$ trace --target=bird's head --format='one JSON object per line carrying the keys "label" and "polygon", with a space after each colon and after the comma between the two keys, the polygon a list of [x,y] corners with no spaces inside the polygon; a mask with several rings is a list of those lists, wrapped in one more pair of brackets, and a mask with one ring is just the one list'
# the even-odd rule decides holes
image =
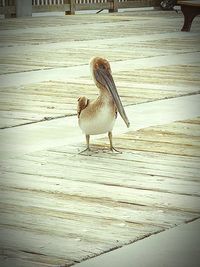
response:
{"label": "bird's head", "polygon": [[129,127],[130,124],[124,109],[120,98],[117,91],[116,86],[113,79],[110,65],[108,61],[104,58],[98,57],[93,57],[90,62],[90,66],[95,84],[97,85],[101,92],[107,92],[113,100],[122,118],[128,127]]}

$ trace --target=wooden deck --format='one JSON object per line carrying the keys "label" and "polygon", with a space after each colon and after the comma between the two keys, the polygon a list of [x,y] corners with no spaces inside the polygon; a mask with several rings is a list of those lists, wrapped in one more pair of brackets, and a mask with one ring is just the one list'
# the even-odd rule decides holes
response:
{"label": "wooden deck", "polygon": [[[0,196],[1,208],[0,228],[1,266],[10,267],[20,267],[69,266],[184,223],[200,218],[200,122],[199,99],[200,69],[199,50],[200,36],[199,17],[195,19],[190,33],[180,32],[183,19],[182,13],[153,11],[139,11],[114,14],[82,15],[75,16],[1,20],[0,25],[0,85],[1,97],[0,101],[1,123],[1,173]],[[77,127],[76,112],[77,97],[84,94],[91,98],[95,97],[97,92],[90,77],[88,62],[91,57],[97,55],[106,56],[111,62],[114,78],[131,122],[131,128],[127,131],[122,122],[118,121],[114,133],[114,144],[123,154],[108,152],[108,137],[94,137],[91,141],[93,152],[89,155],[77,154],[85,147],[84,138]]]}

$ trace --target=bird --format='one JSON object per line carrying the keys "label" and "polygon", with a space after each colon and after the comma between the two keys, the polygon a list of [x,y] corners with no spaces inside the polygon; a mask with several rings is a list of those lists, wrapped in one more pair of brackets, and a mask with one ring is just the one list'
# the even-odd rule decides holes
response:
{"label": "bird", "polygon": [[120,152],[114,148],[112,140],[112,132],[118,111],[128,128],[130,125],[130,123],[124,109],[113,78],[109,61],[107,59],[100,57],[93,57],[90,61],[90,67],[93,79],[95,84],[99,90],[99,94],[96,100],[91,100],[84,96],[78,98],[77,110],[78,122],[79,126],[86,137],[86,143],[87,147],[81,153],[87,151],[91,151],[90,146],[90,135],[95,135],[108,133],[110,144],[110,149],[113,153],[113,151]]}

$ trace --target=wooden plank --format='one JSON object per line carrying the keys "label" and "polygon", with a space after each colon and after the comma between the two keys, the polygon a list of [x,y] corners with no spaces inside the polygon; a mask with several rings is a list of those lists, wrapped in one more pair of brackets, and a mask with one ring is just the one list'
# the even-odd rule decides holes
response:
{"label": "wooden plank", "polygon": [[[122,142],[124,148],[131,150],[138,150],[156,152],[163,154],[171,154],[183,156],[199,157],[200,155],[199,151],[200,141],[199,133],[200,131],[200,124],[193,124],[188,122],[187,124],[183,122],[176,122],[170,125],[162,126],[155,127],[151,127],[146,129],[135,132],[130,132],[119,137],[115,139],[115,145],[118,147],[122,147]],[[105,137],[102,141],[98,141],[98,145],[105,143]],[[124,143],[123,140],[128,141]]]}
{"label": "wooden plank", "polygon": [[[13,229],[8,227],[0,228],[1,235],[0,246],[7,247],[7,252],[5,249],[5,256],[9,256],[10,254],[14,256],[18,256],[19,252],[24,252],[23,257],[27,260],[32,259],[37,265],[37,261],[40,261],[44,263],[59,264],[64,261],[65,256],[70,246],[66,244],[66,239],[62,237],[57,237],[46,234],[42,234],[41,232],[37,233],[31,231],[27,231],[24,229]],[[74,261],[65,259],[66,265],[70,265],[76,261]],[[78,250],[78,242],[71,239],[71,245],[77,245],[77,252]],[[55,254],[55,249],[54,244],[57,248],[57,252]],[[17,254],[14,253],[17,249]]]}
{"label": "wooden plank", "polygon": [[[153,153],[148,154],[143,154],[143,156],[126,153],[118,156],[118,157],[105,154],[93,156],[92,165],[90,159],[86,158],[82,161],[82,156],[78,155],[77,156],[73,155],[75,151],[71,149],[72,153],[66,158],[66,154],[70,152],[69,147],[65,148],[62,147],[49,152],[45,155],[41,157],[41,153],[26,157],[22,160],[16,160],[13,164],[14,177],[9,166],[5,168],[6,172],[3,176],[5,176],[5,184],[4,185],[9,187],[13,182],[13,178],[19,176],[19,181],[21,180],[20,177],[26,175],[25,184],[31,185],[31,181],[27,182],[30,180],[39,168],[38,176],[38,182],[42,176],[47,181],[50,176],[53,183],[58,183],[59,178],[64,179],[63,173],[71,168],[69,173],[68,171],[68,181],[79,182],[89,183],[105,185],[108,185],[112,187],[124,187],[128,189],[132,188],[137,190],[142,189],[149,191],[170,192],[174,194],[193,195],[199,196],[198,186],[199,180],[199,169],[198,160],[193,159],[193,157],[180,156],[183,158],[171,156],[160,158],[158,154]],[[152,127],[149,129],[142,130],[146,135],[151,137],[157,133],[151,130],[157,127]],[[124,171],[127,165],[132,163],[133,161],[134,170],[129,169]],[[103,177],[99,172],[99,165],[103,166],[104,173]],[[182,127],[186,124],[178,122],[171,125]],[[93,175],[100,177],[102,182],[93,180]],[[115,182],[113,182],[112,174],[115,173]],[[195,137],[188,138],[191,142]],[[182,181],[180,187],[179,180],[180,178]],[[78,161],[74,161],[74,157],[76,157]],[[120,170],[123,170],[123,176],[122,174]],[[153,139],[157,139],[155,135]],[[167,130],[166,125],[164,130]],[[172,140],[174,138],[172,134]],[[51,172],[51,175],[47,173]],[[41,188],[41,182],[39,186]]]}
{"label": "wooden plank", "polygon": [[[1,99],[1,109],[5,115],[3,117],[5,121],[9,117],[9,113],[12,111],[17,115],[17,119],[26,119],[32,121],[36,118],[40,121],[46,117],[52,117],[76,114],[76,105],[78,97],[81,95],[87,94],[90,99],[96,98],[98,92],[94,90],[95,85],[93,85],[91,79],[87,78],[87,83],[73,82],[68,83],[60,82],[54,82],[52,81],[23,86],[17,89],[15,88],[2,88],[1,91],[2,98]],[[135,76],[130,80],[130,72],[115,74],[115,80],[123,82],[124,80],[128,81],[129,86],[118,86],[118,90],[124,104],[125,105],[143,103],[151,101],[179,96],[199,92],[196,87],[189,88],[182,91],[178,90],[170,90],[156,89],[145,88],[145,83],[138,89],[134,83]],[[12,117],[12,120],[7,122],[6,125],[16,126]],[[6,112],[8,112],[8,117],[6,113]],[[4,124],[2,127],[6,127]]]}
{"label": "wooden plank", "polygon": [[[135,132],[130,132],[127,134],[125,134],[121,137],[118,139],[122,139],[132,141],[143,141],[152,142],[163,143],[167,146],[169,143],[173,145],[179,145],[180,148],[182,146],[180,145],[187,146],[194,146],[198,149],[200,145],[200,140],[199,136],[197,136],[193,135],[192,130],[192,126],[191,128],[188,132],[190,133],[187,135],[185,135],[181,133],[176,133],[176,135],[170,132],[164,132],[163,130],[159,131],[155,129],[150,130],[138,131],[135,135]],[[188,136],[190,137],[193,136],[192,140],[188,140]]]}
{"label": "wooden plank", "polygon": [[[199,158],[191,156],[165,154],[161,158],[159,153],[138,151],[133,153],[129,150],[122,154],[94,153],[90,158],[77,154],[77,146],[66,147],[62,146],[51,150],[32,153],[21,158],[2,162],[1,171],[1,191],[0,198],[3,215],[1,219],[3,238],[3,245],[9,258],[10,251],[20,260],[20,251],[30,256],[24,257],[27,262],[32,261],[49,264],[64,262],[68,265],[99,254],[129,243],[148,235],[190,220],[199,217],[200,212],[199,171]],[[137,132],[120,135],[115,141],[121,138],[124,148],[126,143],[134,139],[137,134],[148,140],[158,141],[157,134],[162,132],[162,143],[175,141],[179,144],[176,149],[181,146],[180,139],[186,144],[193,143],[194,147],[199,146],[195,139],[198,138],[199,117],[185,122],[176,122],[163,126],[151,127]],[[56,255],[54,248],[55,244],[62,247]],[[12,233],[15,241],[11,243],[8,233]],[[16,241],[22,234],[23,238],[18,242]],[[38,241],[42,248],[38,250]],[[98,145],[103,141],[96,141]],[[54,240],[53,246],[51,240]]]}
{"label": "wooden plank", "polygon": [[[150,164],[153,170],[155,165],[164,166],[168,166],[170,170],[175,166],[179,169],[185,169],[183,168],[194,169],[199,169],[200,167],[198,164],[200,159],[194,157],[186,156],[180,156],[169,154],[164,154],[160,158],[160,154],[155,152],[137,151],[127,150],[122,153],[117,155],[113,153],[109,153],[108,150],[106,154],[104,150],[100,151],[101,150],[95,152],[93,156],[94,158],[98,157],[106,159],[105,160],[109,159],[119,161],[128,161],[126,162],[132,161],[136,162],[143,164]],[[66,160],[73,159],[74,157],[78,157],[77,152],[79,147],[84,145],[83,143],[72,146],[67,146],[57,147],[50,149],[46,151],[37,151],[37,153],[33,153],[24,157],[23,160],[29,160],[27,161],[37,162],[41,161],[42,163],[46,163],[46,159],[48,158],[50,162],[54,163],[61,159],[65,156]],[[83,159],[87,162],[87,157]]]}
{"label": "wooden plank", "polygon": [[[147,82],[165,84],[171,85],[177,82],[180,84],[188,85],[193,84],[199,84],[199,78],[200,70],[199,66],[194,66],[178,65],[180,66],[175,66],[161,67],[145,69],[145,75],[143,75],[144,70],[143,69],[135,71],[130,77],[130,73],[122,72],[115,76],[120,80],[126,79],[126,81],[129,80],[133,80],[136,82],[144,83]],[[185,72],[186,71],[188,75],[186,77]]]}
{"label": "wooden plank", "polygon": [[[67,237],[75,241],[80,238],[82,248],[80,247],[79,249],[83,249],[84,243],[93,243],[95,239],[95,243],[111,245],[117,240],[121,243],[125,241],[126,243],[130,238],[130,230],[132,233],[132,237],[139,234],[143,234],[151,232],[156,231],[162,230],[163,228],[156,225],[142,223],[133,222],[132,220],[128,220],[123,224],[124,221],[108,217],[107,219],[102,217],[92,216],[89,218],[85,215],[81,217],[79,214],[67,213],[66,214],[58,212],[56,216],[53,215],[55,213],[44,210],[32,210],[32,214],[30,214],[30,209],[28,213],[22,208],[20,216],[19,215],[19,209],[15,210],[7,208],[7,213],[3,213],[1,224],[7,228],[31,229],[31,231],[45,234],[60,237],[65,237],[66,241],[64,242],[69,243]],[[106,225],[109,221],[107,228],[107,236],[101,235],[102,230],[105,229]],[[97,230],[90,232],[91,227]],[[7,222],[12,222],[12,225],[9,226]],[[42,211],[47,213],[47,215],[42,214]],[[76,251],[72,252],[73,248],[71,248],[72,255]],[[55,224],[57,225],[57,229],[55,229]],[[91,223],[87,222],[91,219]],[[68,258],[70,255],[68,253]]]}
{"label": "wooden plank", "polygon": [[[74,181],[70,180],[70,189],[68,186],[69,182],[63,179],[56,178],[58,180],[51,179],[49,182],[47,177],[45,180],[47,189],[44,189],[45,184],[41,180],[41,178],[36,180],[33,183],[25,181],[20,181],[10,182],[9,187],[13,186],[19,188],[31,190],[45,190],[50,193],[53,189],[55,194],[55,181],[56,183],[56,191],[59,191],[62,196],[62,194],[71,196],[78,195],[81,197],[88,197],[92,199],[98,198],[112,200],[110,201],[124,202],[132,204],[142,205],[149,206],[153,206],[161,208],[169,208],[175,210],[183,210],[191,212],[200,212],[200,201],[197,192],[197,196],[175,194],[175,196],[172,194],[167,192],[157,191],[156,189],[150,188],[146,190],[142,188],[136,189],[138,188],[124,186],[122,192],[122,186],[114,183],[109,186],[109,183],[105,184],[97,184],[88,182],[78,181]],[[168,201],[163,203],[163,197]],[[92,173],[87,174],[92,176]],[[86,176],[86,173],[82,174]],[[40,183],[37,181],[40,180]],[[93,174],[95,173],[93,170]],[[195,191],[198,192],[198,190]]]}
{"label": "wooden plank", "polygon": [[[29,190],[15,189],[10,190],[5,188],[2,192],[1,204],[4,209],[3,213],[7,212],[12,213],[13,210],[27,214],[34,213],[35,215],[46,214],[46,217],[69,218],[82,222],[84,217],[89,217],[99,219],[119,221],[119,225],[125,221],[134,224],[138,224],[135,227],[140,224],[144,226],[158,226],[163,228],[167,227],[171,227],[184,221],[190,220],[191,216],[196,216],[196,213],[192,213],[184,211],[157,208],[148,206],[136,205],[124,202],[116,203],[107,199],[95,199],[91,202],[91,198],[82,198],[78,196],[70,196],[66,195],[61,197],[61,195],[52,194],[42,191],[32,191],[32,195]],[[20,177],[26,177],[24,174]],[[79,230],[77,230],[77,236]],[[84,226],[88,229],[88,227]]]}
{"label": "wooden plank", "polygon": [[[2,166],[2,169],[6,169],[8,171],[24,171],[24,173],[30,174],[42,164],[45,167],[41,167],[40,170],[43,175],[47,175],[49,168],[51,168],[51,164],[55,165],[55,171],[61,174],[63,169],[71,167],[75,167],[74,172],[79,165],[80,173],[82,168],[86,167],[94,171],[96,168],[98,172],[98,160],[101,160],[104,170],[111,170],[116,173],[132,162],[134,162],[134,169],[127,172],[131,171],[131,173],[140,173],[150,175],[159,175],[171,178],[177,179],[181,178],[190,180],[192,179],[198,178],[199,162],[199,158],[181,156],[177,156],[177,158],[171,157],[171,153],[166,159],[165,154],[160,160],[160,153],[154,153],[150,152],[142,156],[138,156],[139,152],[132,153],[132,151],[124,151],[122,156],[118,155],[117,157],[109,153],[94,153],[93,165],[91,166],[89,159],[85,158],[83,163],[83,158],[77,155],[77,149],[71,148],[68,147],[63,149],[61,148],[58,149],[49,153],[42,154],[37,152],[37,157],[32,157],[26,158],[22,160],[17,160],[12,164],[13,168],[9,168],[8,166]],[[78,161],[73,162],[75,157]],[[71,156],[67,159],[67,154]],[[50,165],[46,170],[46,165]],[[29,170],[31,165],[33,170]]]}
{"label": "wooden plank", "polygon": [[[194,211],[198,205],[198,198],[192,196],[199,195],[198,186],[199,181],[197,177],[195,180],[195,173],[190,173],[191,179],[193,176],[194,182],[189,183],[184,181],[178,190],[176,188],[180,181],[164,179],[164,176],[159,177],[158,173],[152,177],[150,177],[143,175],[143,169],[139,168],[141,175],[138,174],[131,171],[132,166],[129,162],[130,168],[122,173],[119,169],[124,170],[125,164],[121,164],[118,160],[113,166],[113,170],[108,169],[111,163],[97,159],[91,166],[90,162],[82,164],[76,162],[74,166],[72,162],[68,162],[68,164],[59,164],[58,166],[50,164],[47,168],[45,163],[43,169],[41,164],[27,164],[30,170],[26,170],[25,164],[21,161],[22,166],[13,166],[15,170],[23,175],[23,173],[30,174],[24,179],[18,179],[16,180],[10,179],[9,168],[6,168],[8,172],[2,182],[6,186],[20,188],[31,190],[50,190],[56,186],[56,190],[63,194],[66,194],[71,196],[79,194],[83,197],[100,198],[112,199],[113,198],[119,202],[136,203],[139,205],[147,205],[168,208],[177,209],[177,208],[186,210]],[[165,205],[163,202],[163,194],[166,195],[169,202]],[[63,173],[68,171],[70,166],[70,172],[68,172],[67,179],[65,179]],[[103,176],[99,170],[99,166],[103,165]],[[109,186],[109,191],[112,196],[107,195],[107,186]],[[135,196],[134,201],[136,202],[130,202],[133,194]],[[113,175],[114,173],[117,181],[113,181]],[[169,192],[177,195],[175,199]],[[94,180],[94,175],[101,180]],[[123,197],[120,192],[123,186]],[[184,174],[180,172],[180,180]],[[70,180],[70,188],[66,187]],[[167,168],[162,172],[167,174]],[[145,196],[141,193],[145,189]],[[33,174],[35,178],[32,184]],[[188,178],[188,173],[184,176]],[[123,179],[118,178],[123,175]],[[44,181],[40,181],[42,176]],[[81,188],[81,191],[77,190],[77,188]],[[40,176],[35,177],[36,173]],[[21,162],[15,162],[19,165]],[[39,166],[41,170],[37,171]],[[138,170],[136,166],[134,170]],[[48,169],[48,173],[44,170]],[[174,177],[178,174],[174,173]],[[185,198],[191,200],[186,201]],[[102,191],[102,197],[101,195],[100,191]],[[118,169],[116,167],[118,163]],[[148,173],[148,167],[146,171]]]}

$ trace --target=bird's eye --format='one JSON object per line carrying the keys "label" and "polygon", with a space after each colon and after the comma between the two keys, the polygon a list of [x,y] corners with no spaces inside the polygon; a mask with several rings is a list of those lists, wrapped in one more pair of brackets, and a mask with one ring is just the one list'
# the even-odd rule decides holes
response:
{"label": "bird's eye", "polygon": [[106,68],[104,64],[99,64],[99,68],[105,70]]}

